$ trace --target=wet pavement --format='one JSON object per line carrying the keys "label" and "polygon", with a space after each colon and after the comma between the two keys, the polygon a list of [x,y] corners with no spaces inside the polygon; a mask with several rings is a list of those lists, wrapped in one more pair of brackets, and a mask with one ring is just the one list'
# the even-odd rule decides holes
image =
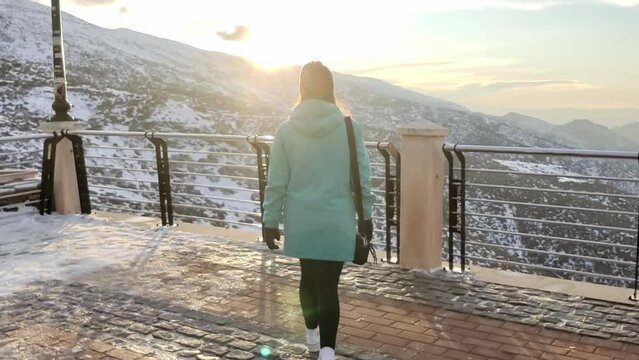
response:
{"label": "wet pavement", "polygon": [[[262,244],[222,236],[187,233],[175,228],[151,228],[132,224],[80,216],[75,217],[22,215],[14,221],[0,225],[12,233],[0,242],[0,359],[260,359],[314,359],[317,354],[308,354],[303,343],[304,327],[297,295],[299,268],[297,261],[266,250]],[[566,295],[485,283],[457,274],[428,274],[402,270],[392,265],[380,264],[361,267],[346,265],[341,286],[342,313],[338,352],[342,358],[365,359],[485,359],[557,358],[634,359],[639,352],[639,307],[607,303]]]}

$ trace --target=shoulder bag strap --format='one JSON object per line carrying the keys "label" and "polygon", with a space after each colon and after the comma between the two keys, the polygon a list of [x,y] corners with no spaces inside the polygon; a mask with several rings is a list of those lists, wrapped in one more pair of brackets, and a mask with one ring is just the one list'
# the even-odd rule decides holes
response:
{"label": "shoulder bag strap", "polygon": [[347,116],[344,118],[349,146],[350,158],[350,162],[351,178],[353,189],[355,196],[355,203],[358,216],[358,227],[360,228],[364,221],[364,217],[362,201],[362,195],[358,162],[357,152],[355,142],[355,138],[351,116]]}

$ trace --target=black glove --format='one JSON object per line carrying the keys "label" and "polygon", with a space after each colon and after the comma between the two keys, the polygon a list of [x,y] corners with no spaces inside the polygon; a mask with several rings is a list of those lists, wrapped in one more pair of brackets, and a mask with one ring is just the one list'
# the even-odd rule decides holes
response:
{"label": "black glove", "polygon": [[363,236],[367,238],[365,239],[371,240],[373,236],[373,231],[374,229],[373,224],[373,219],[364,220],[362,224],[362,228],[358,229],[359,233]]}
{"label": "black glove", "polygon": [[279,249],[279,246],[275,244],[275,240],[280,240],[280,233],[279,229],[275,228],[272,228],[262,227],[262,236],[263,240],[267,245],[270,250]]}

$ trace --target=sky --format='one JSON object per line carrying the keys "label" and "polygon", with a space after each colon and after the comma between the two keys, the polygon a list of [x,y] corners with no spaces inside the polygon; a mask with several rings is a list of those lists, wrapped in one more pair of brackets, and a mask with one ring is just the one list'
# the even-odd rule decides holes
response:
{"label": "sky", "polygon": [[517,112],[557,123],[586,118],[611,127],[639,120],[639,0],[344,0],[309,1],[305,0],[61,0],[63,10],[97,25],[109,28],[126,28],[178,41],[204,49],[239,55],[266,69],[272,69],[288,64],[300,64],[320,59],[334,71],[381,79],[410,89],[458,103],[472,110],[494,115]]}

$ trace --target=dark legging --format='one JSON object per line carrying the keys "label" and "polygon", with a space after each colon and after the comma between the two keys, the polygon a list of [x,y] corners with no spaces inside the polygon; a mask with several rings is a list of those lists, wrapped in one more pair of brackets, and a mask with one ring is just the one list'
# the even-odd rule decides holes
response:
{"label": "dark legging", "polygon": [[301,304],[307,329],[315,329],[319,324],[320,330],[321,347],[328,347],[335,348],[336,338],[340,315],[338,292],[338,284],[344,262],[300,259],[301,267],[301,277],[299,293]]}

